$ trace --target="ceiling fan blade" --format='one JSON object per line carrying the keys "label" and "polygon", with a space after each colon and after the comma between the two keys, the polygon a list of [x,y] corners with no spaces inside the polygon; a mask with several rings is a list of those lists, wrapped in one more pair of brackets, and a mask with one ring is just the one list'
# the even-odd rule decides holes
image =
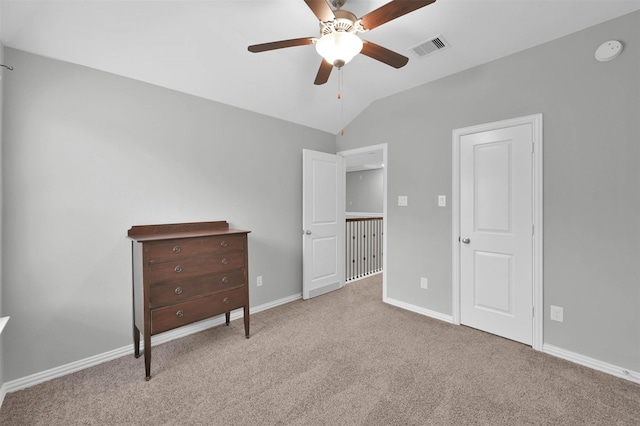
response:
{"label": "ceiling fan blade", "polygon": [[406,14],[414,11],[435,2],[437,0],[394,0],[368,13],[361,18],[361,24],[366,30],[370,30]]}
{"label": "ceiling fan blade", "polygon": [[409,58],[371,42],[363,40],[363,47],[360,53],[396,68],[400,68],[408,63]]}
{"label": "ceiling fan blade", "polygon": [[323,59],[314,82],[315,85],[321,85],[327,83],[331,72],[333,68],[333,65]]}
{"label": "ceiling fan blade", "polygon": [[334,15],[333,11],[329,6],[325,0],[304,0],[308,6],[320,21],[325,22],[330,21],[334,19]]}
{"label": "ceiling fan blade", "polygon": [[307,38],[302,38],[285,40],[247,46],[249,51],[255,53],[267,51],[284,48],[307,45],[313,44],[316,38],[312,37],[305,37]]}

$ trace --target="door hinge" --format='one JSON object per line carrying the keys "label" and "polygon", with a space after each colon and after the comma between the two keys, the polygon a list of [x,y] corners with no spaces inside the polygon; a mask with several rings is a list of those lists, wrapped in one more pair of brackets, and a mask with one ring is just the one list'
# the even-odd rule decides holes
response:
{"label": "door hinge", "polygon": [[531,145],[532,151],[530,152],[534,153],[535,151],[535,144],[533,141]]}
{"label": "door hinge", "polygon": [[535,235],[535,229],[534,224],[531,225],[532,235]]}
{"label": "door hinge", "polygon": [[536,307],[532,306],[532,317],[535,317],[535,308]]}

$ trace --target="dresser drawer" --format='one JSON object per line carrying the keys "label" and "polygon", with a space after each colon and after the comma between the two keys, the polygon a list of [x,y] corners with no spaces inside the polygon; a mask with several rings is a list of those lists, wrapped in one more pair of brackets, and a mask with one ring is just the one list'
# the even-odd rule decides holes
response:
{"label": "dresser drawer", "polygon": [[245,269],[238,269],[222,273],[200,276],[184,280],[170,281],[152,285],[150,293],[150,304],[152,308],[177,303],[199,296],[228,290],[246,285],[246,274]]}
{"label": "dresser drawer", "polygon": [[244,267],[245,261],[245,252],[233,252],[233,253],[214,255],[211,254],[188,258],[178,259],[174,261],[155,264],[149,266],[149,274],[150,282],[154,283],[171,280],[177,280],[212,273],[236,269]]}
{"label": "dresser drawer", "polygon": [[151,313],[151,335],[156,334],[194,322],[198,321],[242,307],[248,303],[247,291],[246,287],[238,289],[199,298],[174,305],[152,310]]}
{"label": "dresser drawer", "polygon": [[149,264],[152,264],[206,254],[211,254],[226,253],[236,251],[244,251],[245,247],[245,237],[241,235],[225,235],[222,236],[168,240],[156,243],[148,243],[145,247]]}

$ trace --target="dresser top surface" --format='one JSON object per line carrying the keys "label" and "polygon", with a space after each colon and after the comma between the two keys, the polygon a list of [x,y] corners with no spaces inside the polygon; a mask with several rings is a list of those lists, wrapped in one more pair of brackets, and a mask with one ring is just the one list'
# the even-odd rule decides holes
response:
{"label": "dresser top surface", "polygon": [[247,234],[252,231],[234,229],[230,229],[227,221],[217,221],[213,222],[197,222],[191,223],[169,224],[134,226],[128,231],[128,237],[138,242],[145,242],[187,238],[240,234]]}

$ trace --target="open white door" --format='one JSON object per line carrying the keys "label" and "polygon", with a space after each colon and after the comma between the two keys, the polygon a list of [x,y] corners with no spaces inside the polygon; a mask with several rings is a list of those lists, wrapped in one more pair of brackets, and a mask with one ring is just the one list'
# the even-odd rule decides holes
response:
{"label": "open white door", "polygon": [[344,253],[345,241],[345,178],[344,159],[340,156],[308,150],[303,150],[303,299],[308,299],[342,287],[345,281],[345,257]]}

